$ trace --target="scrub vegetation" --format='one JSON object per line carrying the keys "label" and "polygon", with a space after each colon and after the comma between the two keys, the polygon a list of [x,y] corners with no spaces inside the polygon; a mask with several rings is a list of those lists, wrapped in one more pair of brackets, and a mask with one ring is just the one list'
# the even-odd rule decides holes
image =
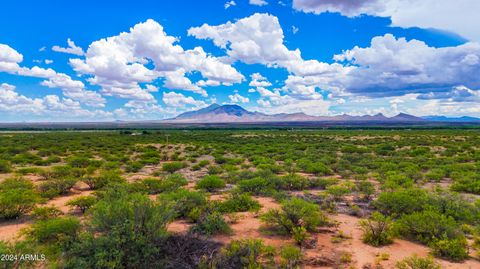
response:
{"label": "scrub vegetation", "polygon": [[[274,129],[268,130],[238,129],[188,129],[184,130],[108,131],[0,132],[0,254],[9,254],[17,260],[0,260],[2,268],[322,268],[480,268],[480,134],[477,129],[299,130]],[[25,252],[45,255],[46,259],[18,260]]]}

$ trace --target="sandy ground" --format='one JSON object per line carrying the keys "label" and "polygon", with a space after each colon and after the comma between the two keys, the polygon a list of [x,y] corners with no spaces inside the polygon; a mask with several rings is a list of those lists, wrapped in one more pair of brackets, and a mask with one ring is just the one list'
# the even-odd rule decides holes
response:
{"label": "sandy ground", "polygon": [[[394,268],[396,262],[416,254],[423,257],[427,256],[430,251],[428,247],[419,244],[404,240],[396,239],[393,244],[382,247],[374,247],[364,244],[361,239],[362,235],[362,232],[358,223],[360,219],[355,217],[341,214],[331,217],[340,223],[338,229],[353,237],[339,244],[340,249],[352,253],[353,264],[358,268],[363,268],[364,265],[369,264],[375,264],[378,254],[386,253],[390,256],[388,260],[379,262],[386,268]],[[454,263],[438,259],[435,260],[441,264],[442,268],[469,269],[480,268],[480,262],[471,258],[463,263]]]}
{"label": "sandy ground", "polygon": [[[364,244],[361,239],[362,233],[359,224],[360,218],[342,214],[328,216],[339,224],[337,227],[329,227],[320,229],[320,232],[312,235],[317,243],[315,247],[311,249],[304,249],[304,259],[307,263],[302,267],[307,269],[320,268],[333,268],[333,265],[325,266],[320,265],[324,262],[337,262],[336,268],[363,268],[368,265],[372,266],[379,264],[385,268],[394,268],[396,262],[415,254],[424,257],[428,256],[430,251],[428,247],[412,242],[400,239],[396,239],[393,244],[382,247],[374,247]],[[259,215],[270,209],[277,209],[281,207],[276,201],[271,198],[265,197],[256,197],[262,206],[262,208],[259,213],[247,212],[237,213],[238,219],[235,223],[230,224],[233,232],[229,235],[218,235],[213,237],[213,239],[222,243],[227,244],[232,240],[243,239],[261,239],[268,245],[279,247],[290,244],[295,244],[291,238],[282,236],[268,235],[260,232],[262,224],[260,220]],[[480,262],[474,259],[470,259],[462,263],[454,263],[443,260],[437,259],[435,260],[441,264],[442,268],[463,269],[469,269],[480,268]],[[169,231],[177,233],[186,233],[192,224],[188,223],[183,220],[179,220],[172,223],[167,227]],[[339,233],[341,231],[350,238],[338,243],[332,243],[332,237]],[[343,253],[351,253],[351,262],[342,264],[338,263]],[[388,254],[388,260],[382,260],[378,257],[383,254]],[[218,199],[222,197],[221,195],[212,195],[211,198]]]}
{"label": "sandy ground", "polygon": [[[365,268],[369,265],[373,267],[377,263],[386,268],[394,268],[396,262],[415,254],[423,257],[429,255],[429,248],[413,242],[397,239],[390,245],[382,247],[374,247],[364,244],[361,239],[362,233],[359,224],[359,218],[343,214],[329,216],[339,224],[335,227],[321,228],[319,233],[313,234],[312,238],[317,243],[312,248],[303,250],[305,263],[303,268],[332,268],[332,263],[337,263],[336,268]],[[265,244],[277,247],[295,244],[292,238],[283,236],[269,235],[261,232],[262,223],[259,216],[270,209],[279,209],[280,205],[272,198],[266,197],[254,197],[262,206],[261,212],[244,212],[235,214],[235,220],[230,223],[232,234],[214,236],[212,239],[225,244],[238,239],[262,239]],[[10,241],[19,238],[22,229],[29,227],[33,222],[30,216],[25,216],[19,219],[0,223],[0,240]],[[83,183],[79,183],[71,190],[70,194],[50,200],[43,205],[58,207],[64,214],[77,214],[65,203],[77,197],[89,195],[93,192]],[[192,171],[189,167],[180,171],[189,181],[186,189],[194,189],[196,182],[207,173],[207,168],[203,168],[197,171]],[[453,263],[436,258],[443,268],[467,269],[480,268],[480,262],[474,259],[470,259],[463,263]],[[147,166],[137,173],[128,174],[127,178],[130,182],[153,176],[154,172],[159,170],[161,165]],[[169,224],[167,228],[170,232],[179,233],[186,233],[192,224],[184,220],[178,220]],[[341,232],[350,237],[338,243],[332,243],[332,237]],[[209,200],[222,200],[229,196],[221,193],[216,193],[209,196]],[[340,257],[345,253],[351,253],[351,261],[339,265]],[[41,180],[34,175],[24,176],[35,183]],[[378,259],[381,254],[389,256],[387,260]],[[207,159],[212,161],[212,156],[202,156],[198,159]],[[0,181],[10,176],[10,174],[0,175]],[[322,190],[309,190],[313,194],[319,194]],[[434,188],[433,184],[427,184],[424,188]],[[301,196],[304,191],[290,193]],[[306,177],[312,177],[312,174],[300,174]],[[151,200],[156,199],[156,195],[150,195]],[[231,220],[230,216],[226,216],[227,221]],[[377,186],[379,182],[374,181]]]}
{"label": "sandy ground", "polygon": [[25,217],[19,219],[3,222],[0,225],[0,240],[5,241],[13,241],[19,238],[20,236],[20,232],[21,230],[30,226],[32,222],[29,218]]}
{"label": "sandy ground", "polygon": [[[9,241],[15,240],[19,238],[22,229],[29,227],[33,222],[30,216],[25,216],[15,220],[0,223],[0,240]],[[72,199],[82,196],[90,195],[94,191],[86,190],[81,191],[77,190],[73,190],[70,194],[63,196],[57,197],[48,201],[43,205],[38,206],[54,206],[61,210],[65,214],[69,214],[74,213],[71,207],[67,206],[66,203]]]}

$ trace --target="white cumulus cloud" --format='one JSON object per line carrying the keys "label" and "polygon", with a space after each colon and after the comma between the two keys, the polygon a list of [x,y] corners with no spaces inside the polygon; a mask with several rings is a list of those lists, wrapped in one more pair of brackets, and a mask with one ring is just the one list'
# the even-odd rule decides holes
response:
{"label": "white cumulus cloud", "polygon": [[232,103],[246,103],[250,102],[249,98],[247,97],[242,96],[238,93],[234,93],[236,94],[230,95],[228,97]]}
{"label": "white cumulus cloud", "polygon": [[70,54],[73,54],[79,56],[83,56],[85,53],[82,48],[78,46],[69,38],[67,40],[68,47],[61,47],[57,45],[53,46],[52,49],[53,51],[58,52]]}
{"label": "white cumulus cloud", "polygon": [[245,78],[236,69],[217,58],[207,54],[200,46],[190,50],[185,50],[177,43],[177,38],[167,35],[161,25],[150,19],[133,27],[128,31],[115,36],[93,42],[87,51],[85,59],[71,59],[70,63],[75,70],[81,74],[92,76],[89,80],[90,83],[101,86],[104,94],[136,100],[150,101],[154,99],[151,94],[140,86],[141,83],[150,83],[160,78],[165,78],[164,88],[192,91],[207,96],[206,91],[201,88],[190,80],[186,75],[196,71],[209,81],[216,82],[218,86],[222,84],[229,85],[240,82]]}
{"label": "white cumulus cloud", "polygon": [[347,77],[340,82],[351,93],[369,96],[397,96],[409,93],[447,92],[453,87],[462,85],[474,89],[480,88],[480,44],[476,43],[467,43],[459,46],[435,48],[430,46],[419,40],[407,40],[403,38],[396,38],[390,34],[373,38],[369,47],[355,47],[335,56],[334,59],[343,63],[356,66],[349,73]]}
{"label": "white cumulus cloud", "polygon": [[259,6],[263,6],[268,4],[268,2],[264,0],[249,0],[249,4]]}
{"label": "white cumulus cloud", "polygon": [[10,74],[31,77],[41,78],[46,80],[42,81],[41,84],[50,88],[60,88],[65,96],[81,102],[90,106],[103,107],[105,103],[105,99],[101,95],[94,91],[86,90],[83,82],[74,80],[69,76],[62,73],[58,73],[54,70],[50,68],[47,69],[36,66],[29,68],[18,65],[23,61],[23,56],[15,50],[9,46],[4,44],[0,44],[0,72],[5,72]]}
{"label": "white cumulus cloud", "polygon": [[480,26],[480,21],[474,19],[480,9],[480,1],[474,0],[423,0],[419,1],[415,0],[363,0],[359,1],[345,0],[293,0],[293,9],[319,14],[326,12],[337,12],[349,17],[355,17],[363,14],[391,18],[392,26],[407,27],[434,28],[453,32],[472,40],[480,41],[480,31],[477,30]]}

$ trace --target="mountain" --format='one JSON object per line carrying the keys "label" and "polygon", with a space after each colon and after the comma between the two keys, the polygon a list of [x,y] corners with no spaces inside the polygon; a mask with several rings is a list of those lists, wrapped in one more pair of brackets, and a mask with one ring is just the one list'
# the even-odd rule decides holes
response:
{"label": "mountain", "polygon": [[393,123],[416,122],[422,122],[427,120],[403,113],[401,113],[396,116],[389,118],[380,113],[375,115],[352,116],[346,114],[334,116],[312,116],[301,112],[297,113],[283,113],[270,115],[258,112],[251,112],[238,105],[223,105],[213,104],[208,107],[193,111],[183,113],[174,118],[164,120],[164,122],[175,123],[244,123],[267,122],[354,122],[358,122]]}
{"label": "mountain", "polygon": [[171,122],[199,123],[215,123],[238,122],[249,122],[264,121],[268,121],[269,116],[261,113],[255,112],[251,112],[246,110],[240,106],[236,105],[223,105],[213,104],[205,108],[194,111],[188,112],[183,113],[172,119],[165,120]]}
{"label": "mountain", "polygon": [[204,114],[214,110],[219,107],[221,106],[217,104],[213,104],[209,106],[205,108],[204,108],[194,111],[186,112],[179,115],[174,119],[186,119],[194,117],[198,115]]}
{"label": "mountain", "polygon": [[411,122],[428,121],[422,118],[407,114],[403,113],[401,113],[391,118],[388,119],[391,120],[399,122]]}
{"label": "mountain", "polygon": [[444,122],[480,122],[480,118],[466,116],[460,117],[455,117],[437,116],[427,116],[422,118],[429,121]]}

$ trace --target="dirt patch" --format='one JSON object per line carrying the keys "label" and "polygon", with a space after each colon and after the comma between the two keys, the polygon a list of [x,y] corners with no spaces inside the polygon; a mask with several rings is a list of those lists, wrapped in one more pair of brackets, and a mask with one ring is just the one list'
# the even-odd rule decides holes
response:
{"label": "dirt patch", "polygon": [[54,206],[61,210],[64,214],[68,214],[70,212],[71,208],[71,207],[66,205],[69,201],[78,197],[85,196],[89,195],[93,193],[93,191],[88,190],[86,191],[72,191],[72,193],[68,195],[64,196],[57,197],[53,199],[48,201],[46,204],[48,206]]}
{"label": "dirt patch", "polygon": [[14,241],[19,239],[20,235],[20,231],[28,227],[32,224],[32,222],[28,217],[24,217],[19,219],[0,223],[0,240],[3,241]]}
{"label": "dirt patch", "polygon": [[[396,262],[415,254],[422,257],[428,256],[430,251],[428,247],[412,242],[400,239],[396,239],[393,244],[382,247],[374,247],[364,244],[361,239],[362,233],[359,224],[360,219],[349,215],[340,214],[331,217],[339,223],[338,229],[352,238],[341,243],[336,244],[332,247],[352,253],[352,263],[358,268],[363,268],[364,265],[369,264],[375,264],[378,256],[383,253],[386,253],[390,256],[388,260],[379,262],[386,268],[394,268]],[[452,263],[444,260],[436,259],[442,266],[442,268],[459,268],[480,268],[480,262],[472,259],[468,260],[463,263]]]}
{"label": "dirt patch", "polygon": [[178,233],[187,233],[192,224],[187,222],[186,220],[177,220],[167,225],[167,229],[169,232]]}

